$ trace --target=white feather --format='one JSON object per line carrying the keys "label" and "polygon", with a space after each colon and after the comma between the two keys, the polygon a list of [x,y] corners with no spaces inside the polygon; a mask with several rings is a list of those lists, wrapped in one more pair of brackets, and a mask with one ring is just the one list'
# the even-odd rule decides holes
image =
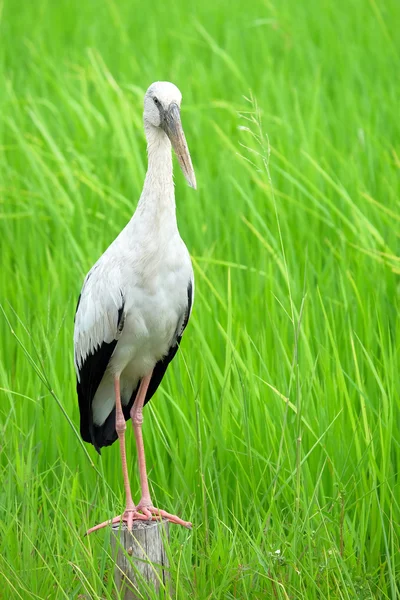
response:
{"label": "white feather", "polygon": [[[107,370],[96,392],[92,406],[95,424],[102,424],[114,406],[113,376],[120,375],[122,402],[128,402],[140,379],[151,372],[157,362],[168,353],[177,333],[179,334],[188,308],[188,287],[190,281],[194,290],[193,272],[189,255],[185,245],[180,237],[176,221],[171,149],[170,142],[164,133],[150,122],[146,122],[146,104],[145,100],[145,124],[148,143],[149,167],[137,209],[131,220],[90,271],[85,279],[75,320],[74,342],[75,350],[75,365],[78,378],[80,370],[88,355],[93,352],[104,342],[118,341]],[[180,102],[180,91],[169,83],[164,94],[168,101]],[[125,320],[121,334],[118,330],[118,311],[124,303]],[[163,84],[157,83],[157,94],[163,99]],[[179,97],[174,98],[174,89],[178,91]]]}

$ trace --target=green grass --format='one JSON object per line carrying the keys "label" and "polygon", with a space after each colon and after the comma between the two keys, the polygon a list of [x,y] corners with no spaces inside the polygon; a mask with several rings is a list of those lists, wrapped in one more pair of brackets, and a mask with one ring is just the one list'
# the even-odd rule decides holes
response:
{"label": "green grass", "polygon": [[[206,599],[394,599],[400,596],[399,522],[400,518],[400,334],[399,307],[400,244],[399,3],[394,0],[341,2],[219,2],[186,3],[73,0],[16,2],[2,2],[0,58],[0,300],[5,314],[0,319],[0,597],[6,599],[119,598],[113,584],[109,535],[106,530],[84,539],[85,528],[120,511],[124,501],[117,445],[104,451],[101,459],[79,440],[72,343],[73,315],[84,274],[130,218],[140,193],[146,167],[141,98],[149,83],[160,78],[174,81],[183,93],[183,121],[197,176],[199,192],[191,191],[176,168],[177,208],[181,233],[193,257],[196,279],[195,308],[179,354],[145,415],[144,432],[151,483],[157,503],[194,521],[192,533],[172,526],[169,550],[175,592],[164,597]],[[128,428],[128,448],[136,498],[138,491],[133,434]]]}

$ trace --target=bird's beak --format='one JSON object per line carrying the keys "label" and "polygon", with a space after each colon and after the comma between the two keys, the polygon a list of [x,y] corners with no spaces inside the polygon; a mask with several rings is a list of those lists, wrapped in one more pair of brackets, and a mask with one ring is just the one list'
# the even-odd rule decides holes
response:
{"label": "bird's beak", "polygon": [[180,109],[176,103],[171,103],[168,110],[165,112],[162,126],[165,132],[168,136],[170,140],[184,175],[188,183],[192,188],[196,189],[196,179],[189,151],[183,129],[180,116]]}

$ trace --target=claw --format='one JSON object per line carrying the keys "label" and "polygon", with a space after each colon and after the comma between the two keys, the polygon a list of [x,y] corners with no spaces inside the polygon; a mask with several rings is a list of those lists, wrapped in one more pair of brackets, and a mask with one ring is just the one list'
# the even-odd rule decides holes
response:
{"label": "claw", "polygon": [[86,536],[100,529],[109,525],[112,525],[122,520],[122,515],[116,517],[112,519],[99,524],[89,529],[85,534],[85,536]]}

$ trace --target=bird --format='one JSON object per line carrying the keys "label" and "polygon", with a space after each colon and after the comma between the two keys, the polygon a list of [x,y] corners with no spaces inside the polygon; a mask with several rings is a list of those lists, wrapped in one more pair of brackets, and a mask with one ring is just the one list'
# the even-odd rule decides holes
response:
{"label": "bird", "polygon": [[[191,523],[154,506],[150,495],[142,433],[143,407],[154,395],[178,349],[192,310],[194,295],[194,275],[189,252],[180,235],[177,223],[171,146],[189,186],[196,189],[196,179],[180,116],[181,91],[171,82],[154,82],[144,94],[143,122],[147,145],[148,167],[139,201],[131,219],[86,275],[78,301],[74,320],[74,357],[80,418],[80,436],[98,451],[113,444],[118,438],[126,500],[124,513],[88,529],[87,535],[110,524],[123,523],[132,531],[133,521],[164,519],[191,529]],[[132,422],[136,443],[141,495],[139,502],[134,504],[131,490],[125,442],[126,421]]]}

